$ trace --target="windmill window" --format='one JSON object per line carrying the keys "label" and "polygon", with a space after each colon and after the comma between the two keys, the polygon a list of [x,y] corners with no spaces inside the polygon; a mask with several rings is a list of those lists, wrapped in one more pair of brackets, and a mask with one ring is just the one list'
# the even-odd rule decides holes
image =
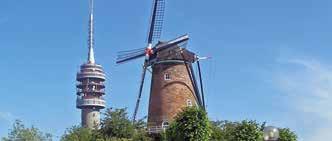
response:
{"label": "windmill window", "polygon": [[192,107],[192,101],[188,99],[187,102],[187,106]]}
{"label": "windmill window", "polygon": [[162,128],[167,128],[169,126],[169,122],[165,121],[162,123]]}
{"label": "windmill window", "polygon": [[168,73],[167,72],[164,76],[164,79],[167,80],[171,80],[170,74]]}

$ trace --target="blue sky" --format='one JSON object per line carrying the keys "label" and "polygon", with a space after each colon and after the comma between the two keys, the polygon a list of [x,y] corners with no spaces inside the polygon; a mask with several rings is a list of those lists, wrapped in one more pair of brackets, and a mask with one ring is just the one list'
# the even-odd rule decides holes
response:
{"label": "blue sky", "polygon": [[[222,0],[210,0],[206,1],[190,0],[167,0],[165,23],[163,30],[162,40],[168,40],[188,32],[191,38],[188,48],[202,56],[209,56],[213,58],[203,62],[203,73],[209,115],[211,119],[230,120],[256,119],[261,122],[266,121],[270,125],[292,128],[300,136],[300,140],[309,141],[323,140],[332,136],[330,132],[332,128],[332,66],[330,53],[332,44],[332,0],[234,0],[230,1]],[[1,79],[0,84],[0,136],[5,136],[14,119],[21,119],[29,126],[33,125],[56,136],[61,136],[67,128],[80,123],[80,111],[75,108],[75,76],[80,64],[86,61],[87,50],[88,4],[87,0],[74,1],[62,0],[53,1],[37,0],[0,0],[0,75]],[[131,116],[133,110],[139,84],[139,78],[141,71],[142,59],[121,65],[114,64],[117,51],[144,47],[152,0],[142,1],[96,0],[95,5],[96,46],[95,53],[97,62],[103,65],[108,76],[107,93],[107,102],[109,107],[128,107]],[[147,115],[148,90],[149,80],[145,86],[142,105],[139,112],[140,117]]]}

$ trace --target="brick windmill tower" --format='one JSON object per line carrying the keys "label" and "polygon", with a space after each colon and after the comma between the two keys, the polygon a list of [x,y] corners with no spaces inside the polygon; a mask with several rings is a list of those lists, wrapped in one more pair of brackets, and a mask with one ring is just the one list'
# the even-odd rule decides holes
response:
{"label": "brick windmill tower", "polygon": [[[148,37],[147,47],[133,50],[120,52],[117,61],[118,64],[127,62],[145,56],[143,67],[142,77],[139,89],[139,92],[133,117],[133,121],[135,122],[141,98],[146,71],[150,66],[152,75],[150,93],[148,116],[148,131],[153,134],[158,133],[164,130],[179,112],[181,112],[184,107],[191,106],[197,106],[205,109],[204,96],[199,62],[200,58],[194,53],[184,48],[189,39],[188,35],[181,36],[175,39],[164,42],[159,42],[153,45],[154,39],[159,38],[161,34],[165,4],[165,0],[154,0],[152,13]],[[196,76],[194,75],[193,64],[197,62],[198,70],[199,70],[200,90],[196,81]]]}
{"label": "brick windmill tower", "polygon": [[105,108],[106,103],[103,97],[105,94],[105,87],[104,82],[106,78],[105,74],[101,65],[96,64],[94,56],[94,23],[93,4],[93,0],[90,0],[90,8],[89,31],[89,36],[88,45],[89,49],[87,62],[80,66],[80,70],[77,74],[76,80],[78,82],[76,86],[77,90],[77,95],[76,106],[78,109],[82,109],[81,118],[81,122],[83,127],[92,128],[97,128],[100,122],[100,110]]}

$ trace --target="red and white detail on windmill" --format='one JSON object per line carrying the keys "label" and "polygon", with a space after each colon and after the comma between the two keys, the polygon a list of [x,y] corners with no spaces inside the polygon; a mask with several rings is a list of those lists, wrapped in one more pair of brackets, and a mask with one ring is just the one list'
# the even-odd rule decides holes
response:
{"label": "red and white detail on windmill", "polygon": [[152,55],[153,53],[153,51],[151,47],[147,47],[145,51],[146,57],[148,57]]}

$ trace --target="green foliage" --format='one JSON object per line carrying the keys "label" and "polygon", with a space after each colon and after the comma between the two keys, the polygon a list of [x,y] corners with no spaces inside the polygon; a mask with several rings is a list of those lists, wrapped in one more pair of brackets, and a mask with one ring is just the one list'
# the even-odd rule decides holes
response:
{"label": "green foliage", "polygon": [[105,118],[102,121],[100,130],[98,131],[100,135],[104,138],[111,138],[112,141],[115,140],[127,140],[144,141],[148,141],[152,140],[148,136],[145,131],[146,125],[145,121],[144,123],[145,118],[139,120],[134,123],[129,119],[128,114],[126,110],[128,110],[125,108],[121,108],[123,109],[117,109],[113,110],[109,108],[105,114]]}
{"label": "green foliage", "polygon": [[211,140],[214,141],[252,141],[263,140],[263,135],[262,128],[264,127],[265,123],[264,124],[260,124],[255,121],[249,121],[245,120],[241,122],[220,121],[218,121],[212,122],[212,133]]}
{"label": "green foliage", "polygon": [[200,108],[194,107],[189,107],[185,109],[184,110],[184,111],[178,114],[174,121],[166,132],[167,136],[167,139],[173,141],[208,141],[210,137],[211,134],[210,123],[207,116],[206,112]]}
{"label": "green foliage", "polygon": [[17,119],[13,125],[13,129],[11,129],[9,135],[8,133],[8,137],[2,138],[2,141],[51,141],[52,139],[52,135],[47,133],[45,134],[40,131],[36,128],[35,127],[27,128],[23,125],[21,121],[18,120]]}
{"label": "green foliage", "polygon": [[100,133],[104,136],[109,137],[126,138],[130,138],[134,136],[135,130],[134,125],[133,125],[131,120],[128,117],[128,113],[127,115],[126,109],[117,109],[113,110],[109,108],[105,114],[105,118],[102,120],[101,125]]}
{"label": "green foliage", "polygon": [[145,130],[139,129],[137,129],[135,135],[133,137],[133,141],[152,141],[152,138],[149,137]]}
{"label": "green foliage", "polygon": [[149,138],[145,131],[145,128],[146,124],[143,119],[139,120],[133,124],[131,120],[128,117],[128,113],[127,115],[126,109],[117,109],[113,110],[109,108],[105,114],[105,117],[102,119],[100,129],[97,128],[94,130],[89,129],[76,126],[73,127],[67,130],[65,134],[62,138],[61,141],[151,141],[151,138]]}
{"label": "green foliage", "polygon": [[219,128],[217,124],[213,122],[211,122],[211,131],[212,131],[210,139],[212,141],[220,141],[224,139],[224,136],[221,128]]}
{"label": "green foliage", "polygon": [[163,141],[167,141],[167,134],[164,130],[164,132],[161,132],[160,135],[160,140]]}
{"label": "green foliage", "polygon": [[65,134],[65,135],[62,136],[61,141],[93,141],[95,139],[93,133],[93,131],[89,129],[80,127],[78,126],[73,126],[72,128],[68,129],[67,130]]}
{"label": "green foliage", "polygon": [[[160,140],[167,141],[223,141],[259,141],[263,140],[263,133],[262,131],[266,123],[260,124],[255,121],[251,121],[245,120],[240,122],[220,121],[209,121],[205,111],[196,107],[191,107],[186,109],[177,116],[168,129],[159,136]],[[74,126],[66,131],[64,135],[62,136],[60,141],[153,141],[146,132],[146,123],[144,118],[134,123],[129,119],[126,109],[108,109],[101,123],[101,127],[93,130],[78,126]],[[23,125],[21,121],[16,121],[13,125],[13,127],[8,134],[8,137],[2,138],[1,141],[52,141],[52,135],[43,133],[35,127],[27,128]],[[297,141],[297,136],[294,132],[287,128],[279,128],[280,136],[279,141]]]}
{"label": "green foliage", "polygon": [[[213,121],[211,122],[212,126],[212,132],[211,141],[251,141],[262,140],[262,131],[265,126],[265,123],[261,124],[260,124],[255,121],[249,121],[245,120],[241,122],[217,121]],[[297,141],[297,137],[295,133],[291,131],[287,128],[283,128],[279,129],[280,134],[280,138],[279,141]]]}
{"label": "green foliage", "polygon": [[261,126],[255,121],[249,121],[245,120],[238,124],[237,124],[233,133],[234,135],[234,139],[232,140],[241,141],[254,141],[263,140],[263,131],[262,133]]}
{"label": "green foliage", "polygon": [[235,132],[235,128],[237,124],[238,123],[227,121],[211,121],[211,126],[212,132],[210,141],[218,141],[229,140],[233,138],[233,133]]}
{"label": "green foliage", "polygon": [[287,128],[281,128],[280,130],[279,128],[279,133],[280,137],[279,141],[297,141],[297,136],[294,132]]}

